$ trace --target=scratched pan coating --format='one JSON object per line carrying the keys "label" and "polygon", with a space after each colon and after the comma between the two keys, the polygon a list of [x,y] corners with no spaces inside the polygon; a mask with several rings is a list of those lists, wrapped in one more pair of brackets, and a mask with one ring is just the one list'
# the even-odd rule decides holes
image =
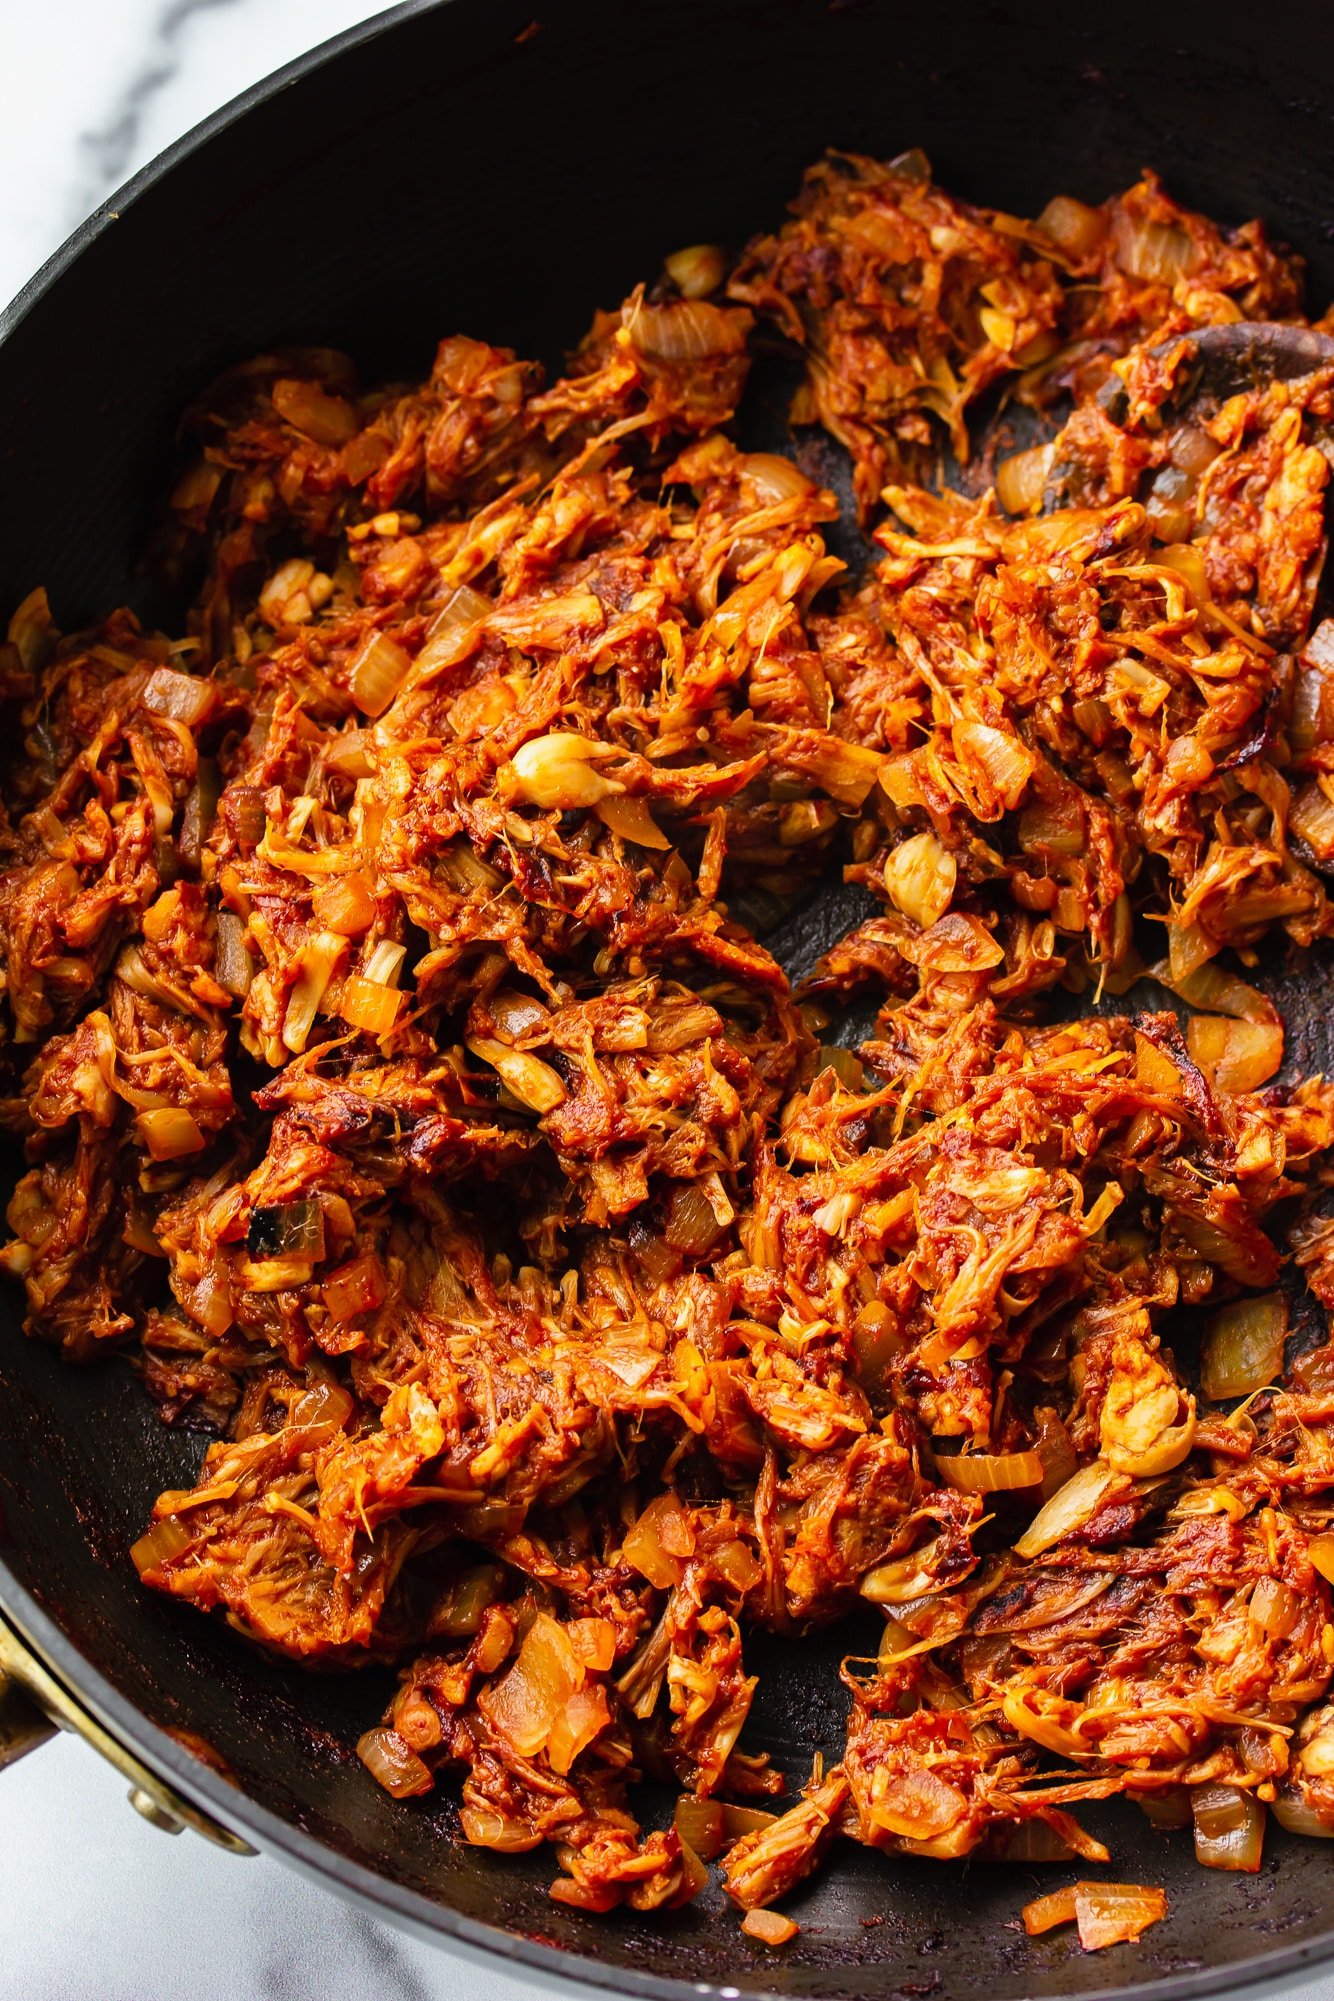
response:
{"label": "scratched pan coating", "polygon": [[[131,563],[167,461],[173,415],[218,367],[278,341],[334,343],[356,355],[367,377],[420,377],[438,334],[458,329],[551,357],[581,331],[591,301],[612,302],[683,241],[739,241],[777,216],[805,164],[829,144],[887,154],[920,144],[959,194],[1032,214],[1057,190],[1097,201],[1153,163],[1180,198],[1229,221],[1259,213],[1312,259],[1311,298],[1334,294],[1334,46],[1321,7],[1179,3],[1160,49],[1109,8],[1060,17],[1029,0],[965,0],[947,9],[853,0],[425,0],[370,23],[241,101],[143,175],[67,246],[0,327],[0,607],[44,580],[65,627],[125,595],[156,612]],[[1272,1831],[1257,1877],[1198,1871],[1187,1838],[1155,1833],[1132,1808],[1092,1809],[1087,1820],[1112,1845],[1116,1877],[1166,1885],[1172,1914],[1140,1943],[1085,1958],[1066,1931],[1028,1942],[1016,1922],[1023,1901],[1071,1872],[888,1860],[846,1844],[792,1906],[803,1930],[781,1954],[747,1941],[716,1889],[668,1921],[585,1917],[548,1903],[549,1860],[497,1857],[460,1843],[448,1789],[402,1807],[367,1779],[349,1747],[385,1699],[384,1674],[309,1676],[262,1658],[224,1629],[139,1588],[126,1553],[159,1490],[189,1483],[203,1441],[161,1427],[123,1361],[75,1371],[19,1337],[17,1299],[0,1295],[0,1600],[63,1677],[163,1774],[238,1829],[358,1902],[424,1931],[634,1995],[936,1996],[948,2001],[1202,1993],[1334,1955],[1331,1850]],[[761,1679],[753,1739],[798,1777],[842,1738],[837,1659],[876,1637],[865,1628],[751,1649]],[[1330,957],[1274,954],[1260,976],[1283,1010],[1294,1067],[1334,1067]],[[771,939],[797,973],[856,916],[855,902],[833,884]],[[231,1772],[225,1781],[170,1732],[202,1738]]]}

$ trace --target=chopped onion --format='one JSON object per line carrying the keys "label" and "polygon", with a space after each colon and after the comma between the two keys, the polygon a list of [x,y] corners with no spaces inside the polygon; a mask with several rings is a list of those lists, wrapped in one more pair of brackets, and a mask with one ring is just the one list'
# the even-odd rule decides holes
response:
{"label": "chopped onion", "polygon": [[1284,1038],[1281,1024],[1253,1023],[1220,1016],[1196,1015],[1188,1020],[1186,1037],[1188,1053],[1195,1064],[1217,1090],[1233,1095],[1256,1090],[1276,1074],[1282,1063]]}
{"label": "chopped onion", "polygon": [[804,497],[814,491],[813,482],[789,459],[778,454],[752,453],[743,456],[738,462],[737,469],[743,485],[752,491],[762,503],[775,504]]}
{"label": "chopped onion", "polygon": [[662,851],[669,850],[672,844],[655,822],[646,799],[639,795],[612,795],[598,800],[595,809],[598,817],[618,838],[648,849]]}
{"label": "chopped onion", "polygon": [[1334,861],[1334,800],[1330,799],[1318,779],[1314,778],[1303,785],[1293,800],[1289,816],[1289,828],[1307,845],[1321,865]]}
{"label": "chopped onion", "polygon": [[690,1794],[682,1794],[676,1800],[673,1819],[679,1838],[706,1862],[714,1861],[724,1846],[724,1808],[715,1799],[702,1799]]}
{"label": "chopped onion", "polygon": [[980,1859],[1011,1864],[1065,1864],[1075,1859],[1076,1852],[1062,1835],[1046,1821],[1034,1818],[1009,1825],[998,1823],[992,1831]]}
{"label": "chopped onion", "polygon": [[330,1320],[337,1325],[346,1324],[364,1313],[378,1310],[388,1296],[388,1285],[383,1265],[377,1255],[371,1251],[339,1267],[324,1279],[322,1295]]}
{"label": "chopped onion", "polygon": [[348,672],[348,687],[353,700],[364,714],[374,718],[381,715],[401,688],[412,666],[411,658],[401,646],[385,632],[377,631],[368,634],[351,661]]}
{"label": "chopped onion", "polygon": [[1195,1849],[1197,1860],[1205,1866],[1223,1870],[1253,1872],[1260,1869],[1266,1816],[1261,1802],[1249,1791],[1226,1785],[1204,1785],[1192,1789],[1192,1809],[1195,1825]]}
{"label": "chopped onion", "polygon": [[301,1395],[292,1407],[289,1417],[289,1426],[310,1435],[311,1444],[328,1439],[343,1430],[356,1407],[350,1392],[332,1380],[322,1380]]}
{"label": "chopped onion", "polygon": [[982,769],[1000,805],[1009,812],[1016,808],[1036,768],[1035,757],[1018,738],[1002,730],[978,721],[960,720],[952,725],[952,738],[956,754],[961,760],[970,759]]}
{"label": "chopped onion", "polygon": [[687,1508],[676,1494],[669,1490],[651,1501],[626,1535],[622,1548],[622,1558],[658,1589],[667,1589],[680,1582],[683,1574],[683,1561],[693,1553],[695,1542],[694,1531]]}
{"label": "chopped onion", "polygon": [[469,585],[464,584],[455,589],[429,627],[425,642],[414,663],[414,678],[417,683],[427,682],[446,669],[458,664],[473,652],[481,635],[483,622],[494,608],[491,600]]}
{"label": "chopped onion", "polygon": [[1334,1583],[1334,1533],[1327,1533],[1313,1538],[1308,1545],[1308,1554],[1312,1563],[1321,1576],[1328,1582]]}
{"label": "chopped onion", "polygon": [[295,378],[280,378],[272,385],[271,396],[274,408],[283,420],[317,443],[332,449],[340,448],[350,442],[360,427],[357,412],[343,397],[329,394],[312,382]]}
{"label": "chopped onion", "polygon": [[1295,1788],[1285,1788],[1277,1793],[1270,1805],[1274,1817],[1287,1832],[1308,1838],[1334,1839],[1334,1820],[1324,1818],[1307,1802]]}
{"label": "chopped onion", "polygon": [[1182,1786],[1174,1785],[1159,1793],[1136,1796],[1135,1803],[1152,1826],[1163,1831],[1180,1830],[1192,1825],[1193,1819],[1189,1790]]}
{"label": "chopped onion", "polygon": [[366,1732],[356,1744],[357,1755],[379,1784],[395,1798],[400,1799],[421,1795],[431,1790],[434,1782],[429,1767],[394,1729],[382,1726]]}
{"label": "chopped onion", "polygon": [[962,1792],[930,1767],[905,1764],[894,1771],[883,1795],[871,1797],[869,1813],[875,1825],[902,1839],[931,1841],[957,1825],[967,1810],[967,1800]]}
{"label": "chopped onion", "polygon": [[134,1123],[152,1159],[164,1162],[202,1151],[207,1143],[193,1114],[183,1109],[169,1107],[139,1112]]}
{"label": "chopped onion", "polygon": [[692,1181],[676,1183],[668,1203],[663,1233],[669,1245],[687,1255],[702,1256],[715,1244],[723,1228],[714,1209],[700,1183]]}
{"label": "chopped onion", "polygon": [[720,355],[738,353],[744,349],[746,334],[745,316],[696,298],[654,306],[635,300],[623,308],[623,320],[633,349],[647,358],[670,364],[697,362]]}
{"label": "chopped onion", "polygon": [[503,989],[495,994],[487,1005],[492,1022],[501,1036],[511,1042],[518,1040],[532,1030],[549,1020],[549,1009],[537,998],[512,989]]}
{"label": "chopped onion", "polygon": [[170,718],[193,730],[210,714],[216,704],[216,689],[211,681],[182,673],[167,667],[157,667],[150,675],[140,699],[144,708],[156,714]]}
{"label": "chopped onion", "polygon": [[1055,445],[1050,443],[1033,447],[1010,456],[999,464],[996,471],[996,492],[1001,505],[1008,514],[1017,516],[1034,512],[1041,506],[1045,485],[1055,456]]}
{"label": "chopped onion", "polygon": [[1106,234],[1107,220],[1103,212],[1072,197],[1059,195],[1049,201],[1037,220],[1037,228],[1049,237],[1070,261],[1081,261],[1091,255]]}
{"label": "chopped onion", "polygon": [[541,1846],[546,1836],[524,1819],[507,1819],[491,1808],[464,1805],[460,1813],[460,1822],[466,1839],[470,1844],[505,1854],[527,1853]]}
{"label": "chopped onion", "polygon": [[370,732],[359,729],[346,729],[330,740],[324,754],[325,763],[331,769],[355,780],[373,776],[374,766],[371,754],[372,738]]}
{"label": "chopped onion", "polygon": [[1023,1922],[1030,1937],[1042,1934],[1058,1925],[1073,1921],[1077,1922],[1081,1947],[1088,1952],[1137,1939],[1145,1929],[1166,1917],[1168,1908],[1165,1892],[1159,1888],[1127,1884],[1100,1883],[1084,1881],[1035,1900],[1023,1908]]}
{"label": "chopped onion", "polygon": [[1059,1925],[1074,1922],[1076,1915],[1074,1886],[1068,1886],[1033,1900],[1023,1908],[1022,1915],[1025,1930],[1029,1936],[1038,1936]]}
{"label": "chopped onion", "polygon": [[1035,1449],[1001,1454],[966,1453],[936,1457],[936,1468],[943,1480],[958,1491],[969,1493],[985,1493],[1027,1489],[1041,1484],[1044,1476],[1043,1460]]}
{"label": "chopped onion", "polygon": [[1083,853],[1087,841],[1082,800],[1078,792],[1072,789],[1053,801],[1029,802],[1020,812],[1018,824],[1019,845],[1025,854],[1045,852],[1072,855]]}
{"label": "chopped onion", "polygon": [[1201,1387],[1211,1402],[1248,1395],[1277,1381],[1281,1375],[1288,1324],[1288,1304],[1281,1292],[1236,1301],[1214,1313],[1205,1332],[1201,1364]]}
{"label": "chopped onion", "polygon": [[372,981],[361,975],[350,975],[343,983],[336,1009],[343,1020],[376,1038],[383,1037],[393,1028],[405,996],[395,988]]}
{"label": "chopped onion", "polygon": [[150,1572],[159,1570],[192,1544],[194,1537],[188,1526],[175,1515],[167,1515],[157,1521],[130,1547],[129,1555],[141,1577]]}
{"label": "chopped onion", "polygon": [[1175,226],[1134,218],[1122,209],[1115,216],[1111,227],[1116,263],[1133,278],[1170,286],[1194,269],[1197,261],[1195,245],[1185,231]]}
{"label": "chopped onion", "polygon": [[668,256],[663,263],[668,277],[685,299],[701,298],[718,289],[726,275],[727,263],[725,252],[717,245],[698,244],[689,246]]}
{"label": "chopped onion", "polygon": [[1090,1952],[1137,1939],[1148,1927],[1164,1919],[1169,1911],[1166,1895],[1162,1888],[1125,1884],[1082,1882],[1074,1886],[1075,1912],[1080,1944],[1084,1951]]}
{"label": "chopped onion", "polygon": [[780,1816],[767,1810],[724,1802],[722,1806],[724,1837],[730,1843],[746,1835],[765,1831],[774,1825]]}
{"label": "chopped onion", "polygon": [[930,929],[948,910],[957,882],[957,863],[932,832],[926,831],[912,836],[892,851],[886,862],[884,874],[886,889],[895,906],[925,931]]}
{"label": "chopped onion", "polygon": [[1101,1460],[1079,1469],[1044,1505],[1023,1535],[1014,1544],[1015,1552],[1025,1558],[1036,1557],[1091,1520],[1113,1487],[1119,1484],[1119,1476]]}
{"label": "chopped onion", "polygon": [[744,1934],[771,1948],[783,1946],[799,1933],[799,1927],[796,1922],[784,1915],[771,1909],[757,1908],[746,1912],[741,1922],[741,1929]]}

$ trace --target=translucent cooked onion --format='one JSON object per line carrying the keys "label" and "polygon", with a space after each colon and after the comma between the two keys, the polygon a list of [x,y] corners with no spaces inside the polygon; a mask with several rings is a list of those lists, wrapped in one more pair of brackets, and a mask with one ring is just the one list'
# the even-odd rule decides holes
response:
{"label": "translucent cooked onion", "polygon": [[140,1112],[135,1119],[136,1127],[152,1159],[165,1162],[202,1151],[207,1142],[194,1116],[186,1110],[168,1107]]}
{"label": "translucent cooked onion", "polygon": [[1216,1089],[1234,1095],[1256,1090],[1275,1075],[1283,1061],[1283,1031],[1281,1025],[1232,1020],[1222,1016],[1196,1016],[1187,1021],[1187,1050],[1193,1062]]}
{"label": "translucent cooked onion", "polygon": [[1081,261],[1091,255],[1106,234],[1108,221],[1102,211],[1072,197],[1059,195],[1050,200],[1037,219],[1037,227],[1072,261]]}
{"label": "translucent cooked onion", "polygon": [[756,1908],[747,1911],[741,1922],[741,1929],[744,1934],[771,1948],[782,1946],[798,1935],[799,1927],[794,1920],[774,1910],[765,1908]]}
{"label": "translucent cooked onion", "polygon": [[996,492],[1001,505],[1008,514],[1018,516],[1036,511],[1041,505],[1045,486],[1054,458],[1054,445],[1048,444],[1033,447],[1012,455],[999,463],[996,470]]}
{"label": "translucent cooked onion", "polygon": [[702,1256],[715,1244],[723,1228],[700,1182],[690,1181],[676,1184],[669,1199],[663,1233],[667,1243],[687,1256]]}
{"label": "translucent cooked onion", "polygon": [[367,636],[349,666],[348,687],[353,700],[363,713],[373,718],[382,714],[404,683],[412,666],[411,656],[385,632],[375,632]]}
{"label": "translucent cooked onion", "polygon": [[1080,1528],[1094,1516],[1107,1496],[1119,1482],[1119,1476],[1102,1461],[1096,1461],[1075,1473],[1044,1505],[1025,1532],[1014,1544],[1015,1552],[1025,1558],[1035,1557]]}
{"label": "translucent cooked onion", "polygon": [[1074,1886],[1067,1886],[1031,1901],[1023,1907],[1022,1916],[1025,1929],[1029,1936],[1038,1936],[1062,1924],[1074,1922],[1076,1915]]}
{"label": "translucent cooked onion", "polygon": [[1195,1849],[1197,1860],[1205,1866],[1228,1871],[1256,1872],[1261,1866],[1265,1821],[1264,1807],[1252,1792],[1222,1784],[1199,1786],[1192,1791],[1192,1810],[1195,1826]]}
{"label": "translucent cooked onion", "polygon": [[457,664],[473,652],[482,635],[484,622],[494,608],[491,600],[470,585],[464,584],[456,588],[432,622],[424,644],[414,662],[414,681],[418,684],[430,681],[444,670]]}
{"label": "translucent cooked onion", "polygon": [[1270,1804],[1270,1809],[1278,1823],[1288,1832],[1307,1838],[1334,1840],[1334,1820],[1324,1818],[1293,1788],[1280,1789]]}
{"label": "translucent cooked onion", "polygon": [[727,261],[725,252],[717,245],[697,244],[683,248],[665,258],[663,268],[684,299],[699,299],[717,290],[726,276]]}
{"label": "translucent cooked onion", "polygon": [[812,481],[789,459],[778,454],[750,453],[739,459],[737,469],[744,486],[763,504],[776,504],[806,496],[814,490]]}
{"label": "translucent cooked onion", "polygon": [[198,727],[216,706],[217,692],[212,681],[181,673],[168,667],[157,667],[151,674],[140,698],[143,706],[152,712],[180,722],[190,729]]}
{"label": "translucent cooked onion", "polygon": [[1300,788],[1293,800],[1289,815],[1289,828],[1309,847],[1322,866],[1334,860],[1334,804],[1318,779],[1313,778]]}
{"label": "translucent cooked onion", "polygon": [[632,348],[647,358],[670,364],[695,362],[721,355],[741,352],[745,344],[744,316],[726,310],[704,299],[695,298],[654,306],[638,301],[625,309],[624,320]]}
{"label": "translucent cooked onion", "polygon": [[1046,852],[1071,855],[1080,854],[1087,845],[1083,802],[1073,788],[1056,800],[1029,802],[1019,814],[1018,833],[1020,847],[1027,854]]}
{"label": "translucent cooked onion", "polygon": [[663,851],[670,849],[672,844],[655,822],[647,800],[640,795],[612,795],[598,800],[595,810],[602,823],[619,838],[650,850]]}
{"label": "translucent cooked onion", "polygon": [[1308,1554],[1315,1568],[1327,1582],[1334,1583],[1334,1533],[1326,1533],[1313,1538],[1308,1545]]}
{"label": "translucent cooked onion", "polygon": [[466,1840],[471,1844],[504,1854],[528,1853],[541,1846],[546,1836],[523,1819],[508,1819],[493,1809],[464,1805],[460,1813],[460,1821]]}
{"label": "translucent cooked onion", "polygon": [[684,1560],[693,1554],[695,1539],[688,1511],[678,1496],[670,1490],[655,1497],[643,1511],[625,1537],[621,1557],[658,1589],[668,1589],[682,1581]]}
{"label": "translucent cooked onion", "polygon": [[404,996],[398,989],[372,981],[361,975],[350,975],[343,983],[336,1010],[344,1021],[376,1038],[384,1037],[395,1024]]}
{"label": "translucent cooked onion", "polygon": [[722,1804],[713,1798],[703,1799],[690,1794],[678,1795],[674,1809],[673,1822],[679,1836],[706,1862],[714,1860],[722,1850],[725,1838],[724,1810]]}
{"label": "translucent cooked onion", "polygon": [[1177,226],[1136,218],[1122,211],[1115,215],[1112,225],[1112,239],[1117,264],[1128,274],[1143,281],[1171,286],[1196,267],[1197,254],[1190,236]]}
{"label": "translucent cooked onion", "polygon": [[965,762],[970,760],[982,769],[1003,810],[1012,811],[1017,807],[1036,767],[1035,757],[1018,738],[1002,730],[978,721],[961,720],[952,725],[952,737],[957,755]]}
{"label": "translucent cooked onion", "polygon": [[769,1810],[749,1807],[724,1801],[722,1808],[724,1836],[729,1843],[746,1835],[765,1831],[775,1824],[779,1816]]}
{"label": "translucent cooked onion", "polygon": [[929,930],[948,910],[957,882],[957,862],[931,831],[925,831],[911,836],[891,852],[885,864],[884,877],[887,891],[895,906],[923,930]]}
{"label": "translucent cooked onion", "polygon": [[505,1572],[500,1565],[483,1563],[462,1573],[443,1595],[431,1614],[430,1633],[437,1637],[470,1637],[479,1631],[485,1611],[499,1599],[503,1592]]}
{"label": "translucent cooked onion", "polygon": [[167,1515],[157,1521],[132,1545],[129,1554],[141,1577],[151,1571],[156,1571],[182,1553],[196,1539],[187,1524],[175,1515]]}
{"label": "translucent cooked onion", "polygon": [[420,1795],[432,1790],[433,1780],[429,1767],[395,1730],[385,1725],[365,1732],[356,1745],[357,1755],[379,1784],[395,1798],[402,1799]]}
{"label": "translucent cooked onion", "polygon": [[1074,1886],[1075,1914],[1081,1948],[1088,1952],[1135,1940],[1150,1926],[1164,1919],[1168,1911],[1167,1896],[1161,1888],[1126,1884],[1082,1882]]}
{"label": "translucent cooked onion", "polygon": [[1281,1375],[1288,1324],[1288,1304],[1280,1292],[1239,1300],[1224,1307],[1212,1316],[1205,1333],[1201,1362],[1201,1387],[1211,1402],[1249,1395],[1277,1381]]}
{"label": "translucent cooked onion", "polygon": [[274,407],[280,417],[312,440],[330,449],[337,449],[349,443],[361,425],[355,408],[341,396],[331,395],[310,381],[292,378],[281,378],[274,382],[271,392]]}
{"label": "translucent cooked onion", "polygon": [[942,1479],[950,1486],[967,1493],[986,1493],[1028,1489],[1041,1484],[1044,1474],[1043,1460],[1035,1449],[1003,1454],[963,1453],[936,1457],[936,1468]]}
{"label": "translucent cooked onion", "polygon": [[289,1424],[311,1436],[312,1444],[331,1437],[343,1429],[356,1408],[352,1394],[341,1385],[329,1380],[322,1380],[303,1393],[292,1406],[289,1416]]}
{"label": "translucent cooked onion", "polygon": [[340,1325],[350,1322],[364,1313],[378,1310],[388,1296],[387,1279],[379,1257],[372,1253],[367,1253],[339,1267],[324,1279],[322,1295],[330,1320]]}

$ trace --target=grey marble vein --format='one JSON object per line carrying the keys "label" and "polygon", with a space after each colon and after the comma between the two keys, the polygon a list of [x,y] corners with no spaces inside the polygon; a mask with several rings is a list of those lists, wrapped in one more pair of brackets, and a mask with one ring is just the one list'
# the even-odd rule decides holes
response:
{"label": "grey marble vein", "polygon": [[147,111],[155,99],[172,85],[180,71],[183,33],[193,16],[237,5],[239,0],[172,0],[153,25],[150,48],[124,88],[117,93],[103,122],[79,135],[77,144],[85,169],[83,184],[72,191],[69,204],[71,225],[88,212],[107,189],[119,185],[141,153],[140,140]]}

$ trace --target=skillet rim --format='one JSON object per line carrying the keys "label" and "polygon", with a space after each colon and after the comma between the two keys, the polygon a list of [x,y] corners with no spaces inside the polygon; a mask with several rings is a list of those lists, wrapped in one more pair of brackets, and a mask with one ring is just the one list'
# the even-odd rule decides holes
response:
{"label": "skillet rim", "polygon": [[[739,1969],[736,1981],[664,1976],[598,1957],[597,1932],[592,1930],[586,1955],[469,1917],[339,1853],[212,1772],[126,1698],[17,1580],[0,1543],[0,1610],[41,1660],[111,1733],[196,1804],[260,1849],[362,1909],[477,1963],[504,1961],[551,1982],[578,1984],[659,2001],[684,2001],[687,1996],[719,1996],[721,2001],[773,2001],[775,1987],[755,1983],[760,1971]],[[402,0],[323,41],[245,89],[173,142],[94,209],[0,311],[0,351],[35,306],[138,199],[217,135],[337,57],[390,33],[405,21],[452,6],[454,0]],[[1080,1990],[1074,1997],[1051,1996],[1049,2001],[1136,2001],[1152,1992],[1156,2001],[1186,2001],[1227,1992],[1284,1992],[1291,1977],[1334,1961],[1333,1913],[1324,1933],[1250,1958],[1236,1966],[1216,1966],[1165,1976],[1145,1968],[1145,1979]],[[819,1967],[810,1967],[811,1981],[792,1993],[813,2001],[821,1992]]]}

